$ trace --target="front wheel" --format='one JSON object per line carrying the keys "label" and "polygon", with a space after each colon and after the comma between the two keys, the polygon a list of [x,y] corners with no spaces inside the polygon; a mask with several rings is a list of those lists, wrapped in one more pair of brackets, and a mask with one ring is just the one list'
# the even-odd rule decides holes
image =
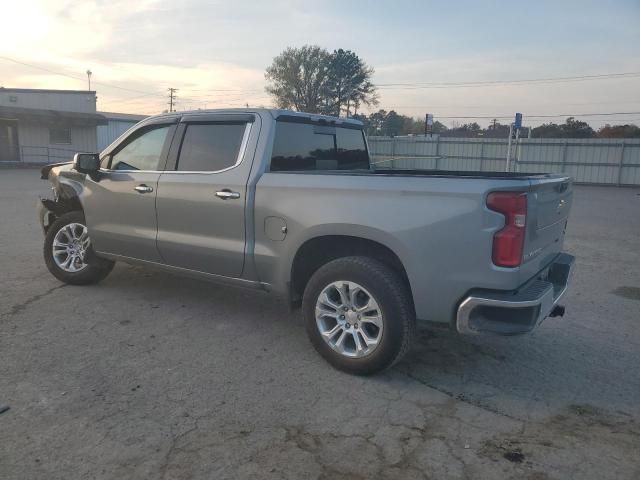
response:
{"label": "front wheel", "polygon": [[336,259],[324,265],[315,272],[306,286],[303,298],[304,323],[311,342],[319,353],[334,367],[347,372],[362,375],[375,373],[389,367],[399,360],[410,348],[415,329],[415,317],[408,289],[400,276],[392,269],[372,258],[354,256]]}
{"label": "front wheel", "polygon": [[44,257],[48,270],[58,279],[68,284],[83,285],[96,283],[105,278],[113,268],[114,262],[97,257],[94,253],[91,244],[83,213],[78,211],[74,211],[65,214],[56,219],[46,231],[44,246]]}

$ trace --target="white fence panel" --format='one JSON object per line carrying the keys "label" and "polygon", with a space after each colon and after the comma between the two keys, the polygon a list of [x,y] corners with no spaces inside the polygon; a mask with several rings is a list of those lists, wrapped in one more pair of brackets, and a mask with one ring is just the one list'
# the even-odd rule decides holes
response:
{"label": "white fence panel", "polygon": [[[513,171],[537,173],[565,173],[571,175],[576,183],[619,185],[640,185],[640,139],[522,139],[512,144],[511,163]],[[440,137],[436,135],[432,137],[417,136],[411,137],[368,137],[371,156],[377,168],[410,169],[428,169],[462,171],[505,171],[508,139],[478,138],[460,138]]]}

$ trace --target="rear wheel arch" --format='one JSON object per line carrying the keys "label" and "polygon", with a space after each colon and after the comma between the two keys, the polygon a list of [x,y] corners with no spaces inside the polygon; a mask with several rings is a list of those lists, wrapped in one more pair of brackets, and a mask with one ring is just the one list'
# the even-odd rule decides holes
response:
{"label": "rear wheel arch", "polygon": [[346,235],[323,235],[306,240],[297,250],[292,261],[290,276],[290,298],[293,304],[299,304],[301,300],[306,286],[311,277],[319,268],[333,260],[340,258],[352,256],[361,256],[375,259],[397,272],[413,301],[413,295],[405,266],[397,254],[389,247],[377,241],[366,238]]}

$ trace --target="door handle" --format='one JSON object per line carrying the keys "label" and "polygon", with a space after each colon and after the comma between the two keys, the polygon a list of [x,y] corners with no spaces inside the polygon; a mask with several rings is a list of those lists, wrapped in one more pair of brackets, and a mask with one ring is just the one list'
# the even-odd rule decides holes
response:
{"label": "door handle", "polygon": [[153,188],[143,184],[133,187],[135,188],[133,189],[139,193],[149,193],[153,192]]}
{"label": "door handle", "polygon": [[236,199],[240,198],[240,194],[239,192],[235,192],[228,189],[224,189],[216,192],[216,196],[224,200],[231,199]]}

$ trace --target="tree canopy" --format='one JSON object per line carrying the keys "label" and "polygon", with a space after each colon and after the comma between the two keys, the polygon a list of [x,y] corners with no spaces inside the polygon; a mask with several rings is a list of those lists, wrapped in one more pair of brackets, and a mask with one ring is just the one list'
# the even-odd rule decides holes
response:
{"label": "tree canopy", "polygon": [[265,78],[269,83],[265,89],[274,99],[276,104],[280,108],[290,109],[312,113],[321,113],[326,104],[326,86],[328,75],[329,53],[317,46],[305,46],[299,48],[287,48],[281,54],[274,58],[272,65],[266,69]]}
{"label": "tree canopy", "polygon": [[377,105],[376,89],[371,80],[374,70],[352,51],[339,49],[331,53],[318,46],[305,45],[299,48],[289,47],[274,59],[272,65],[267,68],[265,76],[268,83],[266,90],[273,98],[278,107],[313,113],[322,113],[338,116],[355,114],[362,105]]}
{"label": "tree canopy", "polygon": [[[548,123],[532,128],[532,138],[640,138],[640,127],[632,124],[618,125],[606,125],[596,131],[585,122],[577,120],[573,117],[568,117],[564,124]],[[395,136],[424,134],[425,118],[414,118],[397,113],[393,110],[389,111],[382,109],[369,115],[359,114],[352,116],[363,122],[368,135]],[[475,122],[460,124],[454,121],[450,128],[436,120],[430,131],[435,134],[439,134],[444,137],[466,137],[507,138],[509,134],[509,125],[493,120],[486,129]],[[524,127],[521,132],[521,137],[526,138],[529,132],[528,128]]]}

